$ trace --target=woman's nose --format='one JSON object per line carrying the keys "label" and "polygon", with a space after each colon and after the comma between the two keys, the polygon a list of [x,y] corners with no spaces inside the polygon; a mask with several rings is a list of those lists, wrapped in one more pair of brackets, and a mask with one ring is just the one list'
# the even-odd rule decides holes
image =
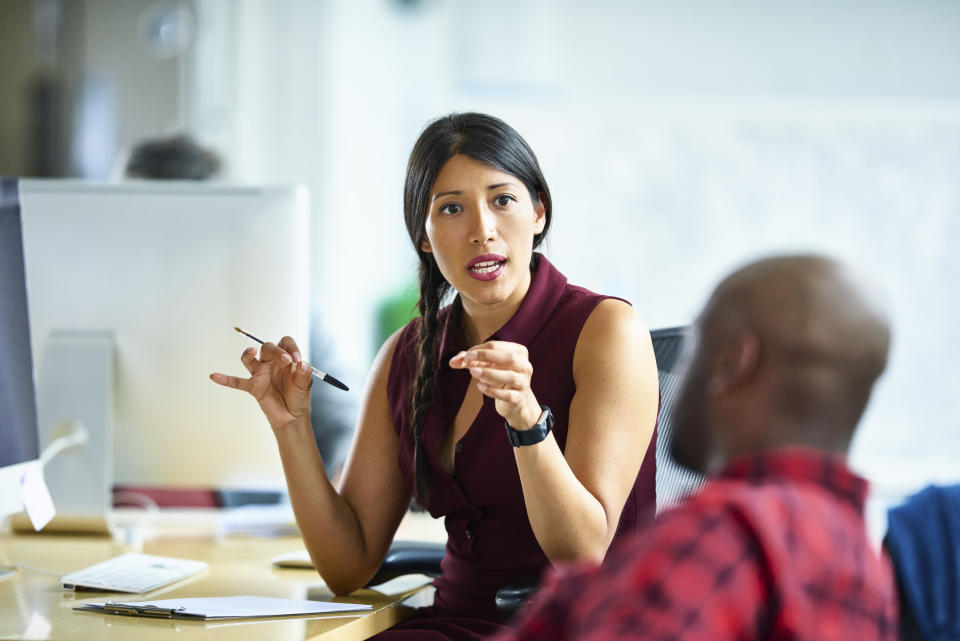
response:
{"label": "woman's nose", "polygon": [[472,217],[472,224],[470,232],[471,236],[471,242],[479,244],[483,244],[496,238],[496,226],[495,215],[484,202],[474,209],[475,213]]}

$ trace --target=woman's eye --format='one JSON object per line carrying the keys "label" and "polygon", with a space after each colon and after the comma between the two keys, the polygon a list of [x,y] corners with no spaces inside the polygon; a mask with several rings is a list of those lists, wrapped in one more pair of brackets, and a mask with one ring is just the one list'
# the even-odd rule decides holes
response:
{"label": "woman's eye", "polygon": [[455,214],[459,213],[462,209],[460,205],[455,203],[449,203],[440,208],[440,212],[446,214]]}
{"label": "woman's eye", "polygon": [[495,198],[495,204],[500,207],[505,207],[515,200],[512,196],[504,194],[505,195],[500,195]]}

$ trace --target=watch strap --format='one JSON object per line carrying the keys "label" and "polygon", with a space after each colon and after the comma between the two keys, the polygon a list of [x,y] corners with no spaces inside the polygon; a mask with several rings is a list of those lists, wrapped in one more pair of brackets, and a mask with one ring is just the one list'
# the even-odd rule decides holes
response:
{"label": "watch strap", "polygon": [[552,413],[549,407],[545,406],[540,406],[543,410],[539,421],[533,426],[526,430],[518,430],[512,427],[505,420],[505,426],[509,441],[513,447],[527,446],[542,442],[550,432],[553,426],[554,421]]}

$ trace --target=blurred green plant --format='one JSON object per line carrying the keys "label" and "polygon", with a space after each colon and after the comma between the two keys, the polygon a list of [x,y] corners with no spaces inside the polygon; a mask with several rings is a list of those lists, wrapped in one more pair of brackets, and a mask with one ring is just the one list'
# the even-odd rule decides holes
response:
{"label": "blurred green plant", "polygon": [[417,306],[419,299],[419,288],[416,282],[411,282],[409,285],[386,298],[378,305],[374,341],[374,352],[378,351],[384,342],[392,334],[418,315]]}

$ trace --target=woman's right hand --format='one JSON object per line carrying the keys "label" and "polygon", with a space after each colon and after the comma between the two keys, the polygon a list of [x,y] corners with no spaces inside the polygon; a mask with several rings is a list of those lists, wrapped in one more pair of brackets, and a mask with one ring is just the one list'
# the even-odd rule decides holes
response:
{"label": "woman's right hand", "polygon": [[259,359],[253,346],[241,354],[241,361],[251,374],[250,378],[241,378],[213,372],[210,377],[215,383],[247,392],[255,398],[273,429],[277,430],[299,419],[309,418],[310,392],[313,378],[311,367],[301,359],[300,349],[291,337],[284,337],[279,344],[265,343],[261,346]]}

